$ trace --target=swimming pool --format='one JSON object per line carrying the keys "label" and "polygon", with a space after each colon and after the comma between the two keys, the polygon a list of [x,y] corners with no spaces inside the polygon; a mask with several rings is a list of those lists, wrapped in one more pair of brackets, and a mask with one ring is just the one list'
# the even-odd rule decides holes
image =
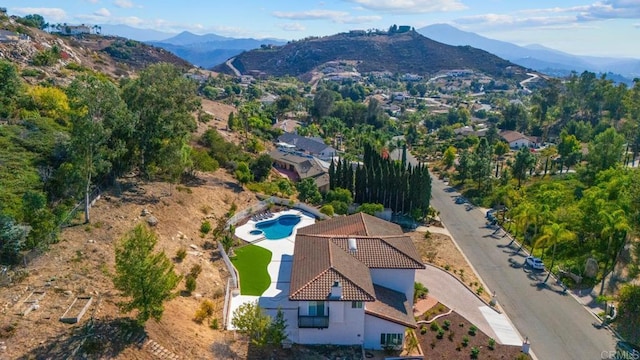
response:
{"label": "swimming pool", "polygon": [[263,232],[266,239],[272,240],[276,240],[284,238],[289,236],[293,233],[293,229],[301,220],[300,215],[284,214],[275,219],[266,220],[255,224],[255,227]]}

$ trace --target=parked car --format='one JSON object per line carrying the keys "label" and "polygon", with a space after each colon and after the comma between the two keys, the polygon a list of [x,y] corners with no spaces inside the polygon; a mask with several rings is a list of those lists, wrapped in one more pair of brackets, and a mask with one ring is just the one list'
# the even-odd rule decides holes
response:
{"label": "parked car", "polygon": [[462,196],[458,196],[457,198],[456,196],[455,203],[458,204],[464,204],[466,203],[466,199],[463,197]]}
{"label": "parked car", "polygon": [[544,265],[543,261],[539,258],[531,256],[527,256],[524,263],[533,269],[538,270],[544,270]]}

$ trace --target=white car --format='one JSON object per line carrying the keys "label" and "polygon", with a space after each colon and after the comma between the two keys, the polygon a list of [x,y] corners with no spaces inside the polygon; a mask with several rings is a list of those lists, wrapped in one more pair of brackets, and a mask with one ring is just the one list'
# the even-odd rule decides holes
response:
{"label": "white car", "polygon": [[539,258],[531,256],[527,256],[524,263],[533,269],[538,270],[544,270],[544,265],[543,261]]}

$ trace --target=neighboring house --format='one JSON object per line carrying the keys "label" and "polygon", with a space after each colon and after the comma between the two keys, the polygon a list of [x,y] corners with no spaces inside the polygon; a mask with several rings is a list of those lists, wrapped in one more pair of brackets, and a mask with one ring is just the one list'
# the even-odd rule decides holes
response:
{"label": "neighboring house", "polygon": [[286,133],[294,133],[296,132],[298,127],[301,126],[300,122],[296,120],[292,119],[286,119],[282,120],[279,120],[271,127],[275,129],[279,129]]}
{"label": "neighboring house", "polygon": [[314,156],[322,160],[327,161],[334,157],[337,152],[337,150],[323,142],[322,138],[311,138],[292,133],[286,133],[278,137],[278,142],[282,143],[286,143],[294,146],[296,150],[306,154]]}
{"label": "neighboring house", "polygon": [[454,133],[458,136],[462,137],[466,137],[472,135],[473,135],[480,137],[484,137],[489,129],[485,128],[481,128],[477,130],[470,126],[465,126],[455,129],[454,128]]}
{"label": "neighboring house", "polygon": [[413,314],[413,299],[415,270],[425,268],[410,237],[405,235],[400,226],[363,213],[349,216],[332,218],[297,230],[290,281],[289,300],[297,305],[297,324],[290,324],[291,335],[300,344],[362,345],[368,349],[381,349],[388,345],[399,347],[403,345],[405,329],[417,327]]}
{"label": "neighboring house", "polygon": [[312,178],[315,182],[319,190],[324,193],[329,191],[329,181],[328,168],[319,160],[310,155],[306,155],[295,150],[292,145],[284,143],[279,143],[278,148],[270,152],[274,167],[290,179],[295,182],[308,178]]}
{"label": "neighboring house", "polygon": [[65,27],[64,28],[63,34],[73,35],[90,34],[92,29],[88,26],[84,25],[72,26],[74,25],[69,25]]}
{"label": "neighboring house", "polygon": [[507,130],[500,132],[500,136],[508,143],[511,149],[519,149],[523,147],[530,147],[534,148],[539,146],[537,139],[529,137],[520,133],[516,131]]}

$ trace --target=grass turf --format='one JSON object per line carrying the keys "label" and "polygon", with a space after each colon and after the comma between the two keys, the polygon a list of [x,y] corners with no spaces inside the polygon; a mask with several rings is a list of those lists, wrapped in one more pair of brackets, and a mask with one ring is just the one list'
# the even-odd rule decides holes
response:
{"label": "grass turf", "polygon": [[231,261],[239,273],[241,294],[259,296],[269,287],[271,280],[267,270],[267,267],[270,262],[273,254],[268,250],[255,245],[248,245],[234,250],[236,256]]}

